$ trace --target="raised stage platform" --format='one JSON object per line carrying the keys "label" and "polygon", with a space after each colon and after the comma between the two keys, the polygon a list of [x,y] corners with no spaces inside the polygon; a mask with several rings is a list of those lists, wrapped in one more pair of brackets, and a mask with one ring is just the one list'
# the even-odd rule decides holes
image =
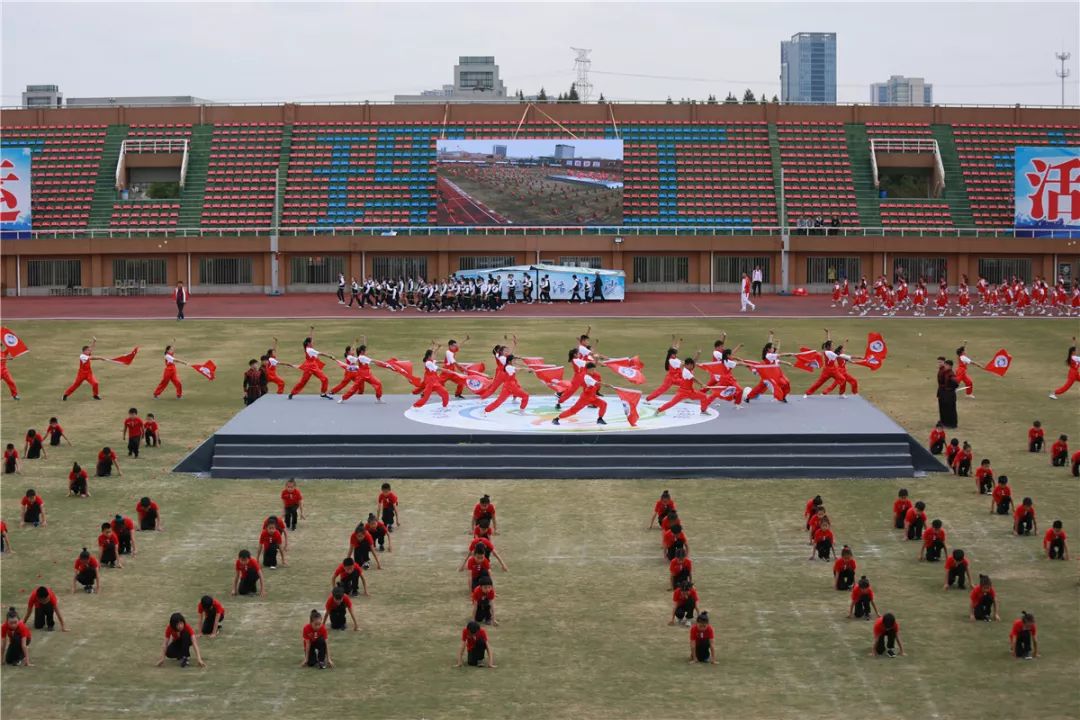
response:
{"label": "raised stage platform", "polygon": [[906,477],[947,469],[886,415],[861,397],[794,397],[786,404],[761,397],[740,411],[727,402],[716,403],[705,416],[693,403],[684,403],[658,415],[659,403],[640,403],[638,427],[630,427],[619,399],[608,395],[607,426],[596,425],[597,410],[589,409],[555,427],[550,421],[557,413],[552,396],[533,397],[525,412],[509,401],[489,416],[482,411],[487,402],[474,398],[454,401],[445,409],[435,400],[419,411],[411,408],[414,396],[394,395],[377,404],[371,395],[357,396],[342,404],[312,395],[296,396],[268,395],[242,410],[174,469],[178,472],[207,473],[216,478],[581,478],[767,477],[771,478]]}

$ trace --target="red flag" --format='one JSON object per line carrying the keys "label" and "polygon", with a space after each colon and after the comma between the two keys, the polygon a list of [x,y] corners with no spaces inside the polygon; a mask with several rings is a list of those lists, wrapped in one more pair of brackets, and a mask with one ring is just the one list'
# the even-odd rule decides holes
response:
{"label": "red flag", "polygon": [[1004,349],[1000,349],[984,367],[985,370],[1002,377],[1006,374],[1011,365],[1012,359],[1011,355]]}
{"label": "red flag", "polygon": [[136,357],[139,348],[137,345],[130,353],[110,359],[111,361],[126,365],[130,365]]}
{"label": "red flag", "polygon": [[866,349],[864,355],[866,358],[875,357],[882,361],[887,357],[888,352],[886,344],[882,336],[878,333],[868,333]]}
{"label": "red flag", "polygon": [[391,358],[384,363],[380,363],[380,365],[402,376],[410,382],[414,387],[419,387],[421,383],[420,379],[416,377],[413,373],[412,365],[411,361],[405,360],[399,360],[395,358]]}
{"label": "red flag", "polygon": [[697,367],[705,370],[709,373],[711,377],[719,377],[724,367],[723,362],[719,361],[715,361],[711,362],[698,363]]}
{"label": "red flag", "polygon": [[465,363],[458,363],[458,365],[468,373],[471,372],[484,373],[486,368],[484,362],[469,362]]}
{"label": "red flag", "polygon": [[2,337],[3,347],[6,353],[10,358],[14,358],[28,352],[29,348],[19,337],[7,328],[4,327],[0,329],[0,337]]}
{"label": "red flag", "polygon": [[822,368],[822,362],[820,354],[816,351],[810,348],[803,346],[795,356],[794,367],[809,372],[815,372]]}
{"label": "red flag", "polygon": [[569,383],[563,380],[564,370],[564,366],[550,366],[539,368],[534,370],[534,374],[538,380],[557,392],[563,392],[569,387]]}
{"label": "red flag", "polygon": [[465,384],[468,389],[474,393],[479,395],[485,393],[492,382],[491,378],[480,372],[470,370],[465,379]]}
{"label": "red flag", "polygon": [[534,369],[537,367],[542,367],[547,366],[542,357],[523,357],[519,358],[524,365],[530,369]]}
{"label": "red flag", "polygon": [[876,356],[869,355],[861,360],[853,360],[852,364],[866,367],[873,371],[879,370],[883,364],[882,359]]}
{"label": "red flag", "polygon": [[216,364],[211,360],[209,360],[201,364],[192,364],[190,367],[211,381],[215,379],[216,369]]}
{"label": "red flag", "polygon": [[637,408],[642,394],[640,391],[615,387],[615,389],[623,405],[623,408],[629,423],[632,427],[636,427],[639,416]]}
{"label": "red flag", "polygon": [[640,385],[645,383],[645,377],[643,373],[643,364],[637,356],[632,357],[613,358],[603,362],[602,365],[614,371],[624,379],[630,383]]}

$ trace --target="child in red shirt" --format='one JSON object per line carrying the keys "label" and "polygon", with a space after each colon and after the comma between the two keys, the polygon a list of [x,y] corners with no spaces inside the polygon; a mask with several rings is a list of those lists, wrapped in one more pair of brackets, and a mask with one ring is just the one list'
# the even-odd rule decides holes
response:
{"label": "child in red shirt", "polygon": [[717,661],[714,644],[715,633],[709,622],[708,612],[702,611],[697,618],[697,622],[690,628],[690,653],[689,662],[698,662],[716,664]]}
{"label": "child in red shirt", "polygon": [[811,518],[817,515],[817,510],[819,507],[823,507],[823,500],[820,495],[816,495],[808,501],[804,510],[805,529],[809,531],[810,527]]}
{"label": "child in red shirt", "polygon": [[43,585],[38,587],[32,592],[28,601],[26,614],[23,620],[25,624],[29,619],[32,612],[34,616],[34,629],[47,629],[51,632],[55,626],[55,620],[59,620],[61,632],[67,632],[66,625],[58,604],[58,598],[50,588]]}
{"label": "child in red shirt", "polygon": [[852,551],[849,546],[844,545],[839,556],[835,561],[833,566],[834,584],[835,589],[841,591],[845,591],[852,588],[855,581],[855,572],[857,568],[857,564],[853,556]]}
{"label": "child in red shirt", "polygon": [[200,635],[205,636],[215,637],[219,634],[225,615],[225,610],[222,604],[210,595],[203,595],[197,607],[197,612],[200,617],[201,624]]}
{"label": "child in red shirt", "polygon": [[1016,507],[1014,514],[1014,533],[1021,536],[1030,535],[1038,531],[1035,511],[1032,498],[1024,497],[1020,505]]}
{"label": "child in red shirt", "polygon": [[994,474],[991,465],[990,460],[984,458],[975,472],[975,477],[978,494],[986,495],[991,493],[994,485]]}
{"label": "child in red shirt", "polygon": [[189,664],[191,651],[194,651],[197,663],[201,667],[207,667],[202,657],[194,631],[181,613],[173,613],[170,617],[169,623],[165,631],[161,656],[157,664],[160,668],[164,664],[166,659],[177,659],[181,667],[185,667]]}
{"label": "child in red shirt", "polygon": [[160,531],[164,530],[160,514],[160,509],[157,503],[145,496],[140,499],[136,506],[136,510],[139,520],[138,531]]}
{"label": "child in red shirt", "polygon": [[474,528],[482,518],[487,517],[491,524],[494,533],[498,535],[497,524],[496,509],[489,496],[485,494],[474,507],[472,518],[472,525]]}
{"label": "child in red shirt", "polygon": [[115,465],[119,477],[123,476],[116,454],[108,447],[104,447],[99,453],[97,457],[96,472],[96,477],[106,477],[111,476],[113,466]]}
{"label": "child in red shirt", "polygon": [[870,656],[880,656],[895,657],[897,653],[894,648],[898,648],[901,656],[905,655],[899,633],[899,624],[892,613],[888,613],[878,618],[874,625],[873,632],[874,639]]}
{"label": "child in red shirt", "polygon": [[144,428],[144,423],[142,419],[138,417],[138,412],[136,408],[130,408],[128,415],[124,422],[123,431],[123,437],[127,439],[128,456],[138,459],[140,445]]}
{"label": "child in red shirt", "polygon": [[14,607],[9,607],[5,621],[0,628],[0,652],[3,656],[4,663],[13,666],[23,664],[27,667],[33,667],[28,651],[32,633],[23,621],[19,620],[18,613]]}
{"label": "child in red shirt", "polygon": [[923,535],[923,542],[920,552],[919,560],[924,560],[928,562],[936,562],[940,560],[942,554],[948,551],[945,544],[946,534],[942,527],[942,520],[936,519],[931,522],[931,527],[927,529]]}
{"label": "child in red shirt", "polygon": [[493,653],[485,630],[475,621],[469,621],[461,633],[462,641],[457,662],[455,667],[461,667],[464,660],[469,666],[478,667],[485,667],[485,657],[487,658],[486,667],[495,668]]}
{"label": "child in red shirt", "polygon": [[966,440],[962,445],[961,450],[954,456],[952,464],[953,472],[958,476],[969,476],[971,468],[971,464],[973,457],[971,446]]}
{"label": "child in red shirt", "polygon": [[289,479],[281,493],[281,498],[283,505],[284,524],[287,530],[295,531],[298,523],[298,518],[304,517],[303,498],[301,491],[297,487],[295,479]]}
{"label": "child in red shirt", "polygon": [[894,527],[897,529],[904,529],[905,525],[905,518],[908,512],[913,506],[909,498],[909,491],[905,488],[901,488],[898,492],[898,498],[894,501],[893,508]]}
{"label": "child in red shirt", "polygon": [[1056,442],[1051,447],[1050,453],[1052,465],[1058,467],[1063,467],[1067,464],[1069,457],[1068,445],[1067,440],[1067,435],[1062,434]]}
{"label": "child in red shirt", "polygon": [[1044,550],[1047,554],[1049,559],[1068,560],[1067,536],[1063,529],[1063,524],[1061,520],[1055,520],[1044,536],[1043,544]]}
{"label": "child in red shirt", "polygon": [[690,627],[696,613],[698,601],[698,594],[691,581],[685,581],[680,587],[675,590],[672,597],[673,607],[671,618],[668,624],[673,625],[678,623]]}
{"label": "child in red shirt", "polygon": [[74,574],[72,584],[72,593],[76,593],[76,586],[80,584],[86,593],[100,593],[100,582],[99,561],[91,556],[88,550],[85,546],[74,563]]}
{"label": "child in red shirt", "polygon": [[1028,432],[1028,438],[1029,452],[1042,452],[1044,445],[1044,433],[1040,420],[1035,420]]}
{"label": "child in red shirt", "polygon": [[354,632],[358,631],[358,624],[355,617],[352,600],[346,593],[344,587],[336,585],[325,604],[326,615],[330,621],[330,629],[335,630],[345,630],[347,626],[346,619],[346,612],[351,619]]}
{"label": "child in red shirt", "polygon": [[815,531],[813,540],[814,548],[808,560],[814,560],[815,553],[819,559],[825,561],[829,560],[835,554],[834,547],[834,535],[831,529],[831,523],[826,519],[821,521],[817,530]]}
{"label": "child in red shirt", "polygon": [[383,483],[379,494],[377,498],[377,507],[382,521],[387,527],[387,531],[391,533],[393,532],[395,524],[400,527],[400,519],[398,513],[398,497],[391,490],[391,485],[388,483]]}
{"label": "child in red shirt", "polygon": [[996,513],[999,515],[1008,515],[1013,505],[1013,500],[1011,494],[1011,489],[1008,485],[1008,476],[1003,475],[998,477],[997,484],[993,491],[991,498],[991,513]]}
{"label": "child in red shirt", "polygon": [[931,453],[935,455],[940,455],[944,451],[946,440],[946,435],[943,423],[938,422],[930,433],[929,442],[929,448]]}
{"label": "child in red shirt", "polygon": [[979,620],[987,622],[994,620],[1000,621],[1000,616],[998,612],[998,605],[996,599],[996,594],[989,576],[980,574],[979,583],[970,594],[970,620],[975,621]]}
{"label": "child in red shirt", "polygon": [[871,608],[874,614],[880,615],[874,599],[874,594],[869,581],[865,575],[860,577],[859,581],[852,590],[851,597],[851,601],[847,616],[850,620],[852,617],[859,618],[869,621],[871,618]]}
{"label": "child in red shirt", "polygon": [[676,551],[676,556],[669,563],[670,586],[673,591],[684,582],[692,579],[693,562],[688,556],[685,548],[681,548]]}
{"label": "child in red shirt", "polygon": [[471,597],[473,608],[473,619],[476,622],[495,626],[499,625],[495,616],[495,602],[496,594],[490,576],[483,576],[478,587],[472,590]]}
{"label": "child in red shirt", "polygon": [[333,668],[334,664],[330,655],[328,643],[328,633],[321,614],[318,610],[312,610],[309,617],[309,623],[302,628],[302,641],[305,658],[301,663],[300,667],[317,667],[322,670],[328,667]]}
{"label": "child in red shirt", "polygon": [[21,463],[19,453],[13,443],[8,443],[3,455],[4,465],[4,474],[13,474],[19,471],[21,467]]}
{"label": "child in red shirt", "polygon": [[950,468],[954,468],[954,462],[961,449],[960,442],[957,438],[953,438],[946,447],[945,452],[946,463]]}
{"label": "child in red shirt", "polygon": [[459,567],[459,571],[467,570],[469,573],[469,583],[468,587],[470,594],[473,589],[479,586],[482,578],[490,575],[491,564],[485,555],[483,547],[478,545],[474,550],[473,555],[467,559],[463,567]]}
{"label": "child in red shirt", "polygon": [[47,520],[43,499],[39,496],[33,488],[27,490],[20,502],[22,509],[22,517],[21,526],[30,525],[37,527],[43,527],[47,526]]}
{"label": "child in red shirt", "polygon": [[88,477],[86,472],[76,461],[73,465],[68,477],[69,485],[69,496],[86,498],[90,497],[88,490]]}
{"label": "child in red shirt", "polygon": [[57,417],[51,417],[45,432],[45,435],[48,437],[50,446],[56,447],[61,445],[61,440],[66,440],[71,447],[70,439],[67,437],[59,423]]}
{"label": "child in red shirt", "polygon": [[951,555],[947,558],[944,566],[946,578],[943,590],[950,590],[955,584],[958,589],[965,589],[965,583],[970,584],[971,580],[969,565],[969,561],[966,559],[964,550],[955,548]]}
{"label": "child in red shirt", "polygon": [[269,569],[277,569],[278,554],[280,553],[283,566],[287,567],[286,552],[284,545],[284,539],[278,527],[276,516],[271,516],[262,530],[259,537],[259,549],[256,560]]}
{"label": "child in red shirt", "polygon": [[162,444],[160,436],[160,427],[153,413],[148,413],[143,429],[143,437],[147,447],[156,447]]}
{"label": "child in red shirt", "polygon": [[1037,631],[1034,615],[1023,611],[1021,617],[1012,624],[1009,638],[1012,655],[1017,658],[1030,659],[1039,657],[1037,638]]}
{"label": "child in red shirt", "polygon": [[362,584],[364,597],[369,595],[366,583],[361,566],[357,565],[351,556],[344,559],[335,570],[332,576],[331,583],[332,588],[340,584],[351,597],[358,597],[359,589]]}
{"label": "child in red shirt", "polygon": [[97,542],[100,551],[99,560],[99,564],[112,568],[124,568],[119,558],[118,552],[120,540],[109,522],[106,522],[101,524],[101,532],[97,538]]}
{"label": "child in red shirt", "polygon": [[668,490],[663,490],[659,498],[654,505],[654,511],[650,520],[649,530],[657,523],[663,521],[668,512],[676,509],[676,505]]}
{"label": "child in red shirt", "polygon": [[261,596],[265,595],[265,584],[261,569],[256,559],[252,558],[250,552],[246,549],[240,551],[234,565],[235,571],[232,595],[248,595],[257,593]]}
{"label": "child in red shirt", "polygon": [[909,541],[917,540],[921,540],[927,519],[926,513],[924,511],[926,506],[923,501],[917,501],[913,507],[908,510],[905,516],[905,520],[906,536]]}

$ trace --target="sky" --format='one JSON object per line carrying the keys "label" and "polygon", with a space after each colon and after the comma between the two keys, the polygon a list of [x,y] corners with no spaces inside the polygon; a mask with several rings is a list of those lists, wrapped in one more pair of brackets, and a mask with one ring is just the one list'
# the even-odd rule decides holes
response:
{"label": "sky", "polygon": [[869,85],[895,74],[927,78],[939,103],[1059,105],[1062,96],[1055,51],[1072,51],[1065,103],[1080,105],[1080,3],[766,3],[194,3],[23,3],[6,0],[0,6],[2,106],[17,106],[26,84],[58,84],[66,97],[154,95],[191,95],[219,102],[247,103],[392,101],[394,94],[413,94],[450,83],[458,55],[495,55],[507,91],[534,95],[542,85],[550,96],[567,90],[575,78],[571,46],[591,49],[593,94],[620,101],[658,101],[733,93],[779,94],[779,43],[796,32],[837,32],[838,102],[869,102]]}

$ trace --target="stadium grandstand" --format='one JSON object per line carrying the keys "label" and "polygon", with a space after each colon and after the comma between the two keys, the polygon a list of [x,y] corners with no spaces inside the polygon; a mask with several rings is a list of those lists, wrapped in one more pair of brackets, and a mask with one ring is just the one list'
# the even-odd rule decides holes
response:
{"label": "stadium grandstand", "polygon": [[[1013,229],[1013,148],[1023,146],[1079,146],[1080,130],[1075,109],[1011,107],[906,107],[660,104],[312,105],[6,109],[2,121],[3,146],[31,148],[33,230],[24,237],[3,239],[2,284],[5,295],[165,293],[180,279],[199,292],[302,292],[335,281],[338,273],[360,277],[401,267],[435,279],[463,270],[537,261],[624,270],[630,291],[731,291],[747,268],[762,266],[766,289],[825,288],[836,259],[851,277],[887,272],[897,262],[947,268],[949,276],[989,274],[1007,266],[1011,274],[1080,277],[1080,246],[1066,236],[1018,239]],[[622,222],[600,227],[568,220],[561,225],[442,225],[437,207],[436,144],[438,140],[604,139],[624,142]],[[147,183],[174,187],[172,194],[146,193]]]}

